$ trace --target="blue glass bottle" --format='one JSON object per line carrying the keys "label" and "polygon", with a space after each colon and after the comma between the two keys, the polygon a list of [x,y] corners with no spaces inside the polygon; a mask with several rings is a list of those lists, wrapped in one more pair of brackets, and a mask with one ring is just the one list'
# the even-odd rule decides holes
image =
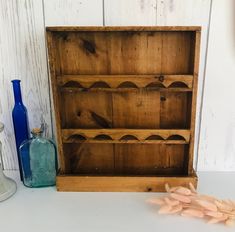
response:
{"label": "blue glass bottle", "polygon": [[14,95],[15,104],[12,113],[13,122],[15,135],[16,145],[18,158],[20,173],[21,180],[23,180],[23,175],[22,170],[24,165],[25,175],[30,175],[29,156],[27,149],[23,152],[21,153],[22,157],[20,157],[19,148],[21,144],[23,141],[28,139],[29,137],[29,132],[28,121],[27,110],[22,101],[21,91],[20,84],[20,80],[12,80]]}
{"label": "blue glass bottle", "polygon": [[42,136],[42,130],[39,128],[33,128],[32,133],[33,137],[28,140],[24,141],[20,147],[20,154],[26,150],[28,150],[29,154],[30,164],[30,168],[31,176],[25,176],[25,171],[23,168],[23,182],[25,186],[30,187],[42,187],[51,186],[55,185],[56,177],[57,166],[56,149],[54,143],[50,140]]}

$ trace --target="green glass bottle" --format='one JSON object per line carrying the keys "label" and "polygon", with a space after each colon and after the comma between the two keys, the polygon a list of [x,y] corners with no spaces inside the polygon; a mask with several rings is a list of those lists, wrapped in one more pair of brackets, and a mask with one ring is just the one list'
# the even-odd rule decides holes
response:
{"label": "green glass bottle", "polygon": [[24,154],[27,150],[29,152],[30,174],[29,176],[27,171],[27,175],[25,175],[25,171],[23,168],[23,182],[25,186],[30,187],[40,187],[51,186],[55,185],[56,177],[57,162],[56,153],[56,149],[54,143],[50,140],[42,136],[42,130],[39,128],[34,128],[31,132],[33,136],[32,138],[23,142],[20,147],[20,153]]}

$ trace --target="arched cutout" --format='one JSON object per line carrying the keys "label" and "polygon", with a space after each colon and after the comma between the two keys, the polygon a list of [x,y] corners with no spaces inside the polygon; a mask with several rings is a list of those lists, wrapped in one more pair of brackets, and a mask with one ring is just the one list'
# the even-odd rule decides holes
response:
{"label": "arched cutout", "polygon": [[70,81],[66,83],[62,86],[64,87],[71,88],[83,88],[83,87],[79,82],[75,81]]}
{"label": "arched cutout", "polygon": [[138,87],[135,83],[128,81],[122,83],[117,87],[120,88],[138,88]]}
{"label": "arched cutout", "polygon": [[93,139],[96,140],[111,140],[113,139],[109,136],[104,134],[100,134],[102,135],[98,135]]}
{"label": "arched cutout", "polygon": [[122,139],[119,140],[126,140],[124,141],[133,140],[137,140],[139,139],[132,135],[126,135],[120,138]]}
{"label": "arched cutout", "polygon": [[186,83],[179,81],[175,82],[174,82],[169,85],[168,88],[188,88],[188,85]]}
{"label": "arched cutout", "polygon": [[162,83],[158,82],[151,82],[153,83],[149,83],[146,87],[147,88],[165,88],[165,87]]}
{"label": "arched cutout", "polygon": [[157,135],[152,135],[148,137],[144,140],[164,140],[161,136]]}
{"label": "arched cutout", "polygon": [[183,136],[177,135],[172,135],[168,137],[167,140],[181,140],[185,141],[185,138]]}
{"label": "arched cutout", "polygon": [[68,136],[68,140],[70,140],[74,142],[79,141],[85,141],[86,139],[86,137],[79,134],[74,134],[76,135],[73,135],[69,137]]}
{"label": "arched cutout", "polygon": [[110,87],[106,82],[102,81],[99,81],[94,83],[89,87],[92,88],[110,88]]}

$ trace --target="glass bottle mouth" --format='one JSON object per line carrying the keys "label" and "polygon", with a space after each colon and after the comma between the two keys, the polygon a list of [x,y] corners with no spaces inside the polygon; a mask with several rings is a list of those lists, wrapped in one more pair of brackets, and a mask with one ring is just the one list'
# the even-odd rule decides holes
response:
{"label": "glass bottle mouth", "polygon": [[42,132],[41,128],[33,128],[31,132],[33,136],[40,136],[41,135],[43,131]]}

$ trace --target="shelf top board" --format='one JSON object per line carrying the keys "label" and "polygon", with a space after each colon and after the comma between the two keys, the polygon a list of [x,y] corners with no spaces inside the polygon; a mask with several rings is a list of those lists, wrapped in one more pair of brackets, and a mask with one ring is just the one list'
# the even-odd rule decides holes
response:
{"label": "shelf top board", "polygon": [[51,27],[46,27],[46,30],[49,31],[53,32],[60,31],[108,31],[106,32],[113,31],[201,31],[201,27],[199,26],[117,26],[113,27],[109,26],[54,26]]}

